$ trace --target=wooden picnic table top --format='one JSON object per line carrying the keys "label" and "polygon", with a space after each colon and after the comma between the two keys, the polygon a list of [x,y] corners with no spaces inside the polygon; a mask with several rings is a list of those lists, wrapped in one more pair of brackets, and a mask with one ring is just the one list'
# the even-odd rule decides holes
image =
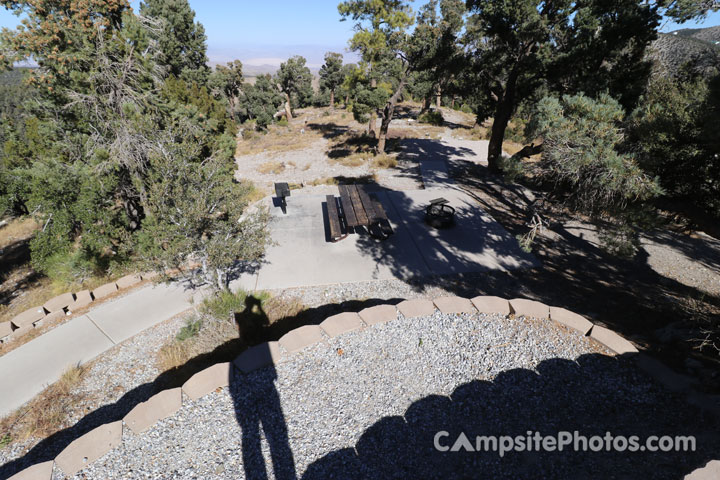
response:
{"label": "wooden picnic table top", "polygon": [[348,226],[352,227],[363,226],[369,226],[379,221],[387,218],[384,211],[377,201],[372,199],[362,185],[353,185],[339,185],[338,187],[343,208]]}

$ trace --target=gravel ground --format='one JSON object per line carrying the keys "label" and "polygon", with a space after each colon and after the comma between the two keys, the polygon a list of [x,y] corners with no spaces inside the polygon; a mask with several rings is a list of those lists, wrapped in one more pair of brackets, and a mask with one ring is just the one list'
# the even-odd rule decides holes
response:
{"label": "gravel ground", "polygon": [[[536,478],[638,478],[644,474],[653,478],[678,478],[717,455],[720,438],[716,435],[718,425],[649,382],[628,361],[610,356],[588,339],[548,322],[483,315],[444,315],[437,312],[431,317],[399,320],[331,339],[306,349],[275,368],[267,368],[246,376],[236,375],[230,387],[183,405],[180,411],[139,436],[125,431],[123,444],[78,474],[75,478],[267,478],[262,471],[266,467],[270,478],[351,478],[515,478],[531,475]],[[624,434],[697,435],[698,451],[675,453],[511,453],[500,459],[495,453],[440,453],[433,448],[434,434],[442,430],[448,431],[450,445],[461,431],[473,440],[476,435],[526,435],[527,429],[545,434],[577,430],[583,435]],[[53,479],[64,478],[56,469]]]}
{"label": "gravel ground", "polygon": [[[714,296],[720,295],[720,241],[706,234],[699,232],[691,236],[669,231],[651,231],[644,233],[641,237],[641,244],[648,265],[655,271],[661,275]],[[578,220],[573,220],[566,223],[563,227],[570,233],[586,240],[598,247],[602,246],[596,227],[589,223]]]}
{"label": "gravel ground", "polygon": [[[185,317],[181,315],[148,329],[129,340],[118,345],[104,353],[88,364],[81,380],[70,393],[79,395],[82,399],[81,403],[73,405],[68,409],[68,416],[61,426],[67,430],[55,435],[49,443],[33,437],[21,442],[14,442],[0,451],[0,478],[5,478],[4,474],[14,472],[39,461],[46,460],[48,451],[58,453],[69,441],[96,426],[122,418],[127,411],[140,401],[143,401],[154,393],[153,382],[161,372],[156,368],[155,355],[160,348],[171,339],[185,323]],[[22,457],[34,449],[32,453],[10,468],[7,464]]]}

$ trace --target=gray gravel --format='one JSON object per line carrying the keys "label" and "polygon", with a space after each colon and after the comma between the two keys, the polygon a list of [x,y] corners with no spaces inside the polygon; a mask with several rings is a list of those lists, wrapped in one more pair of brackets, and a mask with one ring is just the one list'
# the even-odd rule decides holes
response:
{"label": "gray gravel", "polygon": [[[306,349],[275,368],[267,368],[246,376],[236,375],[230,387],[183,405],[179,412],[138,436],[126,430],[123,444],[78,474],[75,478],[246,478],[245,464],[258,479],[265,464],[270,478],[466,478],[478,477],[593,478],[637,478],[644,473],[653,478],[678,478],[718,454],[717,424],[655,386],[628,362],[608,355],[596,343],[549,322],[482,315],[460,316],[437,313],[430,318],[402,319],[343,335]],[[610,431],[617,434],[699,434],[698,452],[677,454],[552,453],[515,453],[500,459],[492,453],[441,454],[432,448],[432,439],[436,431],[466,432],[471,438],[479,434],[524,434],[529,429],[550,433],[577,430],[589,436]],[[273,455],[279,471],[273,471]],[[56,469],[55,480],[63,477]]]}

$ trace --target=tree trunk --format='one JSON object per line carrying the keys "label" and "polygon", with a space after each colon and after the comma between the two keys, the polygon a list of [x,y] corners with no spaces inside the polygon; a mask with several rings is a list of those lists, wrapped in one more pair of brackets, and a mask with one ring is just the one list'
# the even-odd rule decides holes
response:
{"label": "tree trunk", "polygon": [[[368,134],[374,138],[377,136],[375,131],[376,127],[377,112],[373,110],[370,114],[370,117],[368,127]],[[376,79],[372,78],[371,81],[371,88],[376,88],[377,83]]]}
{"label": "tree trunk", "polygon": [[388,100],[383,110],[381,126],[378,138],[377,153],[380,154],[384,153],[387,134],[388,129],[394,113],[394,109],[404,87],[407,74],[404,74],[400,81],[396,90],[392,96]]}
{"label": "tree trunk", "polygon": [[334,106],[335,98],[335,94],[334,89],[331,89],[330,92],[330,107],[333,108]]}
{"label": "tree trunk", "polygon": [[502,102],[497,105],[492,125],[488,148],[488,168],[490,172],[497,173],[501,173],[501,166],[502,146],[506,129],[510,119],[512,110],[510,105],[505,102]]}
{"label": "tree trunk", "polygon": [[422,108],[420,114],[422,114],[426,112],[430,109],[431,100],[429,96],[423,98],[423,103]]}
{"label": "tree trunk", "polygon": [[454,94],[451,99],[451,103],[450,108],[453,109],[455,108],[455,103],[456,99]]}
{"label": "tree trunk", "polygon": [[286,118],[288,121],[293,119],[291,107],[290,97],[286,92],[285,96],[286,96],[285,108]]}
{"label": "tree trunk", "polygon": [[498,100],[495,110],[488,148],[488,168],[490,172],[497,173],[501,172],[501,166],[502,146],[506,129],[515,107],[515,92],[518,75],[517,68],[513,68],[508,77],[503,94]]}
{"label": "tree trunk", "polygon": [[436,103],[436,108],[439,109],[440,109],[442,101],[442,90],[440,86],[438,86],[436,92],[436,99],[435,97]]}

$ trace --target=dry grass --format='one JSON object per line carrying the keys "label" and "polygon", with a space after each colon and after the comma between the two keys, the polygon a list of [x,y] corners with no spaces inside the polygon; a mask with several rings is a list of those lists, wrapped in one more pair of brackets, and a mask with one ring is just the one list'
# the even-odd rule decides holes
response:
{"label": "dry grass", "polygon": [[275,126],[270,126],[266,133],[257,133],[239,141],[235,152],[236,156],[251,155],[268,151],[275,152],[283,152],[303,149],[308,147],[319,140],[322,136],[318,133],[307,129],[303,133],[299,133],[301,128],[290,125],[285,127]]}
{"label": "dry grass", "polygon": [[490,136],[490,131],[489,127],[485,126],[477,126],[477,125],[471,128],[459,128],[454,131],[455,137],[460,139],[467,140],[488,140]]}
{"label": "dry grass", "polygon": [[352,117],[345,114],[341,111],[326,109],[309,108],[296,111],[296,117],[286,125],[269,125],[267,132],[259,132],[248,130],[238,142],[236,150],[236,156],[257,154],[268,151],[273,152],[282,152],[305,149],[321,139],[329,128],[345,127],[352,121]]}
{"label": "dry grass", "polygon": [[0,227],[0,250],[14,243],[27,240],[33,236],[36,231],[40,228],[39,224],[31,217],[10,219],[4,226]]}
{"label": "dry grass", "polygon": [[352,155],[335,158],[331,158],[327,161],[337,164],[347,167],[357,167],[367,164],[368,159],[372,157],[372,153],[356,153]]}
{"label": "dry grass", "polygon": [[284,171],[286,167],[283,162],[273,161],[269,161],[263,163],[256,168],[257,171],[262,174],[278,174]]}
{"label": "dry grass", "polygon": [[377,174],[373,173],[372,175],[365,175],[357,177],[347,177],[343,176],[331,177],[323,177],[311,180],[307,183],[312,186],[325,185],[354,184],[363,184],[378,183],[378,179]]}
{"label": "dry grass", "polygon": [[506,141],[504,142],[503,143],[503,151],[507,153],[512,156],[513,155],[520,151],[524,146],[525,145],[515,142],[510,141]]}
{"label": "dry grass", "polygon": [[202,325],[198,333],[183,340],[175,338],[159,350],[156,359],[156,363],[160,371],[168,371],[183,365],[193,358],[213,350],[219,346],[237,337],[238,333],[236,326],[226,319],[224,320],[215,319],[205,316],[202,320]]}
{"label": "dry grass", "polygon": [[398,163],[397,156],[395,155],[382,154],[374,157],[371,163],[372,167],[382,169],[393,168],[397,167]]}
{"label": "dry grass", "polygon": [[72,391],[81,381],[85,372],[85,368],[78,366],[72,366],[65,371],[57,382],[47,388],[22,408],[14,412],[0,421],[0,439],[6,446],[15,441],[23,441],[29,438],[44,438],[67,426],[67,421],[73,407],[82,399],[80,395]]}
{"label": "dry grass", "polygon": [[313,186],[324,185],[337,185],[339,184],[339,180],[334,177],[323,177],[315,179],[314,179],[308,182],[309,184]]}
{"label": "dry grass", "polygon": [[[156,356],[156,364],[161,371],[169,371],[181,366],[197,356],[213,351],[222,345],[238,337],[238,326],[229,318],[217,318],[213,316],[212,311],[206,310],[202,317],[191,318],[185,328],[189,327],[193,322],[202,321],[201,326],[195,333],[185,336],[181,330],[178,336],[161,348]],[[263,299],[262,308],[270,324],[284,318],[296,316],[307,308],[297,299],[286,300],[280,297],[271,297],[261,292],[254,295]]]}
{"label": "dry grass", "polygon": [[421,124],[416,124],[412,127],[391,126],[388,130],[387,137],[388,140],[395,140],[421,138],[428,139],[440,139],[445,132],[445,128],[443,127]]}
{"label": "dry grass", "polygon": [[271,193],[271,191],[260,187],[255,184],[250,191],[247,197],[248,204],[252,204],[262,199]]}
{"label": "dry grass", "polygon": [[75,282],[66,282],[52,281],[45,277],[40,278],[32,286],[23,286],[23,293],[8,306],[4,305],[0,306],[0,322],[8,320],[28,309],[37,306],[42,305],[48,300],[56,296],[69,291],[73,292],[86,289],[92,290],[119,277],[120,275],[106,275],[102,276],[94,276]]}

